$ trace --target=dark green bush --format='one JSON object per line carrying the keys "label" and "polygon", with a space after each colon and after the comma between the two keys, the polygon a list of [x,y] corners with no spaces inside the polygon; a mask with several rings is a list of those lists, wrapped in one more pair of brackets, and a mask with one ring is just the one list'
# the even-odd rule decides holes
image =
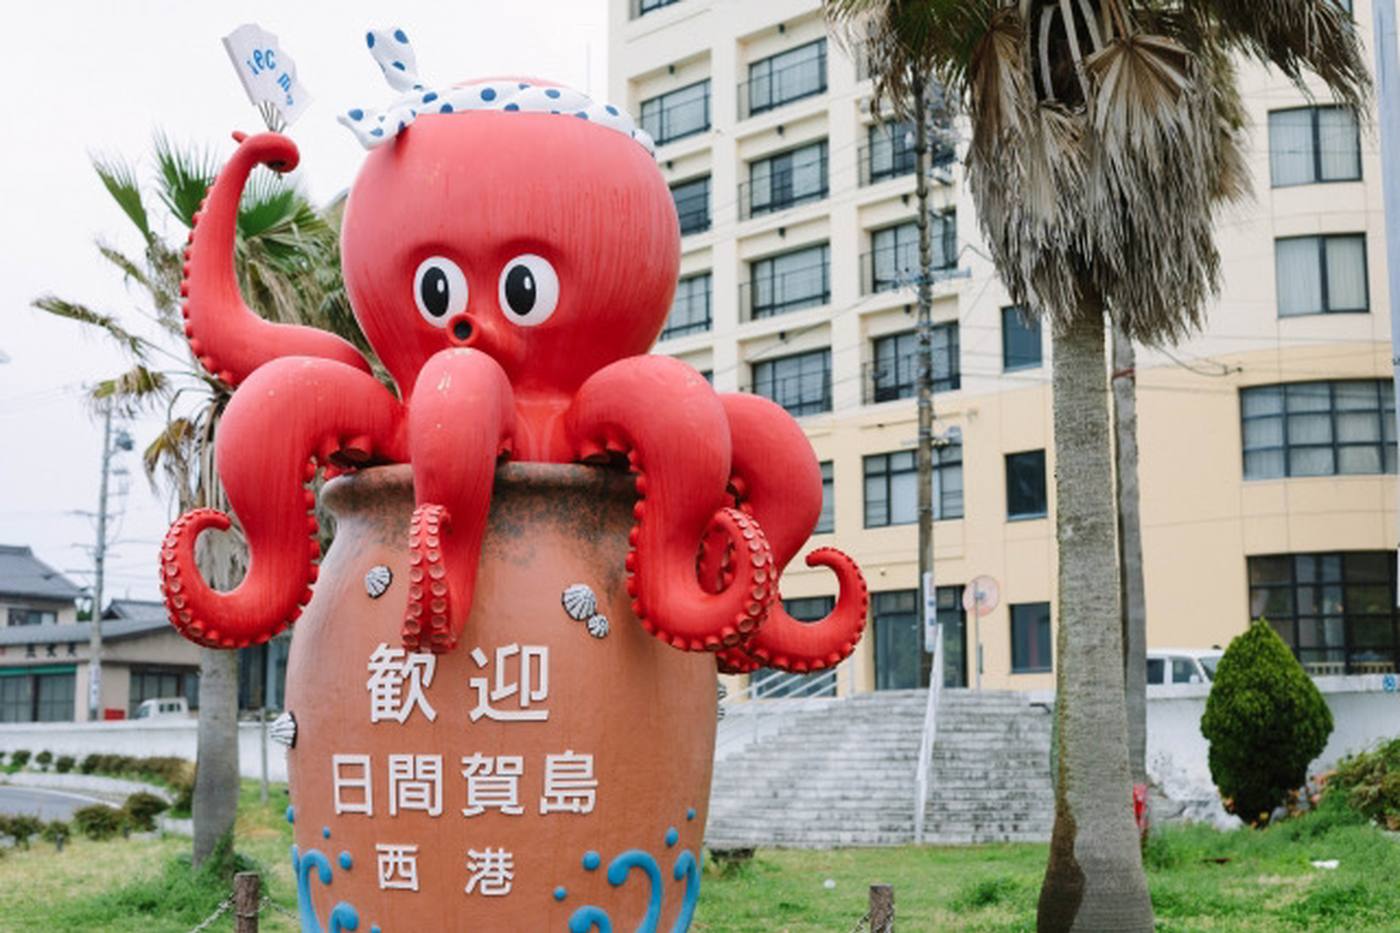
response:
{"label": "dark green bush", "polygon": [[1253,826],[1266,825],[1272,812],[1306,781],[1308,765],[1321,753],[1333,728],[1333,719],[1324,699],[1289,649],[1268,624],[1262,620],[1252,623],[1247,631],[1231,642],[1218,665],[1200,728],[1209,743],[1209,768],[1227,810]]}
{"label": "dark green bush", "polygon": [[1328,782],[1328,793],[1339,795],[1352,809],[1392,831],[1400,831],[1400,737],[1381,745],[1376,749],[1349,757],[1341,762]]}
{"label": "dark green bush", "polygon": [[73,815],[73,823],[76,829],[89,839],[96,840],[110,839],[122,831],[126,823],[126,816],[123,811],[101,804],[93,804],[76,810]]}
{"label": "dark green bush", "polygon": [[11,764],[16,767],[21,769],[27,764],[31,756],[31,751],[21,749],[11,753]]}
{"label": "dark green bush", "polygon": [[53,761],[54,757],[51,752],[47,750],[43,750],[36,755],[34,760],[43,771],[47,771],[49,766]]}
{"label": "dark green bush", "polygon": [[150,831],[155,829],[155,816],[169,808],[165,800],[155,795],[143,792],[131,794],[125,801],[124,810],[132,826],[140,831]]}
{"label": "dark green bush", "polygon": [[71,833],[70,825],[66,822],[61,820],[54,820],[44,825],[42,832],[43,839],[54,844],[59,851],[63,850],[64,845],[70,837]]}
{"label": "dark green bush", "polygon": [[20,815],[6,818],[2,832],[13,837],[17,845],[25,849],[29,848],[29,839],[42,832],[43,822],[34,816]]}
{"label": "dark green bush", "polygon": [[59,773],[69,773],[74,768],[75,762],[75,757],[68,755],[61,755],[55,761],[55,770]]}
{"label": "dark green bush", "polygon": [[84,774],[91,774],[99,770],[98,766],[102,756],[95,754],[89,754],[84,757],[79,765],[80,772]]}

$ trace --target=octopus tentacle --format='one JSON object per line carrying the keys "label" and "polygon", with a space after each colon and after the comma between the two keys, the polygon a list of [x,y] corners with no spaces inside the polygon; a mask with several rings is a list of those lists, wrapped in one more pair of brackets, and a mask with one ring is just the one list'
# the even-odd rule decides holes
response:
{"label": "octopus tentacle", "polygon": [[182,308],[191,349],[206,370],[229,385],[238,385],[262,364],[281,356],[309,356],[336,360],[367,373],[371,371],[358,349],[338,336],[313,327],[270,323],[251,311],[242,299],[233,263],[235,234],[241,195],[250,172],[260,163],[282,173],[294,169],[300,157],[293,141],[279,134],[263,133],[248,137],[235,133],[239,146],[216,180],[195,216],[186,251],[181,294],[188,297]]}
{"label": "octopus tentacle", "polygon": [[196,539],[206,529],[227,530],[230,517],[213,509],[198,509],[180,517],[171,528],[162,547],[162,588],[172,623],[189,640],[214,647],[235,648],[266,641],[293,621],[310,598],[319,556],[314,494],[303,485],[315,477],[316,461],[346,464],[406,460],[402,435],[402,406],[383,386],[367,375],[336,361],[296,357],[274,361],[255,372],[233,397],[222,418],[216,441],[217,466],[229,501],[240,520],[248,544],[249,562],[244,580],[227,592],[214,591],[199,573],[195,553]]}
{"label": "octopus tentacle", "polygon": [[[809,537],[820,515],[822,487],[819,464],[801,428],[779,405],[755,395],[725,394],[720,396],[734,440],[732,485],[741,506],[761,522],[771,543],[778,572],[784,569]],[[808,555],[807,566],[827,566],[835,572],[841,591],[832,612],[816,623],[794,620],[777,602],[762,628],[743,644],[742,649],[762,664],[797,673],[822,670],[838,664],[852,653],[866,625],[868,594],[864,578],[853,560],[835,548],[822,548]]]}
{"label": "octopus tentacle", "polygon": [[511,447],[516,427],[514,396],[508,377],[496,361],[477,349],[454,348],[437,352],[422,368],[415,383],[408,419],[408,440],[414,472],[416,506],[410,530],[409,597],[402,630],[404,647],[414,651],[450,652],[456,645],[472,605],[481,544],[485,531],[497,459]]}
{"label": "octopus tentacle", "polygon": [[[646,630],[679,649],[716,651],[737,645],[761,626],[776,598],[774,557],[764,531],[753,517],[729,506],[729,425],[711,387],[692,367],[671,358],[649,356],[622,360],[597,372],[581,387],[565,417],[566,432],[579,459],[588,459],[603,452],[625,453],[636,476],[637,498],[626,566],[633,611]],[[719,557],[709,549],[723,549],[727,556]]]}

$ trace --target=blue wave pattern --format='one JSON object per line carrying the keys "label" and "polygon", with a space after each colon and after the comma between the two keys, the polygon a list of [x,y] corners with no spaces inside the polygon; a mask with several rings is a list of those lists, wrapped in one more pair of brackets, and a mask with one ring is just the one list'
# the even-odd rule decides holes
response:
{"label": "blue wave pattern", "polygon": [[[312,904],[310,886],[313,871],[322,885],[329,886],[333,880],[333,869],[330,861],[324,853],[316,849],[310,849],[303,855],[294,844],[291,848],[292,865],[297,884],[298,904],[302,933],[326,933],[327,928],[323,928]],[[360,921],[357,910],[347,902],[341,901],[334,905],[329,916],[328,933],[340,933],[357,931]],[[341,853],[341,862],[348,871],[350,859],[347,853]]]}
{"label": "blue wave pattern", "polygon": [[[658,933],[665,892],[660,866],[653,855],[641,849],[632,849],[620,854],[609,863],[606,876],[611,887],[622,887],[635,870],[640,871],[650,884],[647,913],[636,928],[636,933]],[[685,889],[680,911],[669,933],[688,933],[698,901],[701,881],[699,863],[695,854],[687,849],[680,852],[673,865],[671,875],[677,881],[685,880]],[[605,909],[592,905],[586,905],[575,910],[568,920],[568,933],[613,933],[613,923]],[[583,858],[584,870],[595,871],[602,862],[596,853],[589,851]],[[673,848],[678,842],[679,834],[675,827],[669,827],[664,838],[666,848]],[[687,811],[687,820],[694,820],[694,809]]]}

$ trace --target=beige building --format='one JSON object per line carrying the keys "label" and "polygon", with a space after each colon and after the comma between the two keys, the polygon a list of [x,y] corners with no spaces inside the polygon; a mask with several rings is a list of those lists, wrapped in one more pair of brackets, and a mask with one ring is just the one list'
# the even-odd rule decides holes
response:
{"label": "beige building", "polygon": [[[827,32],[817,0],[611,0],[609,97],[624,103],[658,141],[658,162],[674,190],[684,237],[677,301],[657,351],[689,361],[723,391],[755,391],[775,399],[800,419],[828,476],[828,509],[811,544],[840,546],[861,561],[872,592],[872,624],[854,662],[857,689],[913,687],[928,681],[916,614],[914,275],[917,265],[912,141],[908,131],[871,110],[871,82]],[[1380,163],[1376,137],[1319,96],[1313,103],[1281,76],[1244,66],[1256,199],[1229,211],[1220,228],[1225,287],[1203,334],[1168,351],[1139,350],[1138,388],[1149,645],[1204,648],[1223,644],[1264,613],[1312,670],[1319,673],[1394,671],[1400,659],[1395,603],[1396,489]],[[980,629],[984,686],[1035,689],[1052,686],[1056,573],[1049,335],[1012,308],[987,259],[960,167],[946,151],[933,172],[935,254],[945,274],[934,289],[936,430],[942,436],[935,490],[936,578],[945,626],[949,685],[974,680],[976,629]],[[834,579],[798,561],[784,577],[783,591],[797,613],[820,613],[833,595]],[[958,608],[964,585],[981,574],[999,584],[1000,605],[976,622]],[[1362,35],[1371,36],[1369,1],[1357,0]]]}

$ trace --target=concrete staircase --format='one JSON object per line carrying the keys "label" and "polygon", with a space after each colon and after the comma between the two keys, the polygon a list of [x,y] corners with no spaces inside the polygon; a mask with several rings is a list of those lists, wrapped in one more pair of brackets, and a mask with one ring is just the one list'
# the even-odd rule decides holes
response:
{"label": "concrete staircase", "polygon": [[931,792],[925,813],[925,837],[929,843],[948,844],[1048,841],[1053,821],[1053,792],[1050,775],[1051,714],[1043,707],[1028,705],[1024,695],[1010,692],[943,691],[930,779]]}
{"label": "concrete staircase", "polygon": [[[914,842],[913,800],[926,690],[865,693],[845,700],[803,704],[768,715],[761,739],[716,761],[706,841],[712,847],[775,846],[801,848],[897,845]],[[1049,716],[1017,694],[944,690],[931,780],[933,801],[927,811],[926,840],[942,844],[1047,839],[1053,807],[1048,772]],[[740,716],[732,716],[723,728],[748,729]]]}

